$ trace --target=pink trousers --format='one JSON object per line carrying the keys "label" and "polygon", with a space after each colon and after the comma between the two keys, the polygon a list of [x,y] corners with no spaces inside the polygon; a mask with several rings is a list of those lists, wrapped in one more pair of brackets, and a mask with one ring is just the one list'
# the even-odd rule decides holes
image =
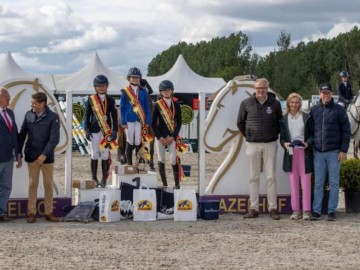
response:
{"label": "pink trousers", "polygon": [[292,170],[289,174],[290,183],[291,191],[291,205],[293,211],[300,211],[299,188],[299,178],[301,179],[302,193],[302,211],[311,211],[311,173],[305,173],[305,154],[303,148],[294,148],[292,158]]}

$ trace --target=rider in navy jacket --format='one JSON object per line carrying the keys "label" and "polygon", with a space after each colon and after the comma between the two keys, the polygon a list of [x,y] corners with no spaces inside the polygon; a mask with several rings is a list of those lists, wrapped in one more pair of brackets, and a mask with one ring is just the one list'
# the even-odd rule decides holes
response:
{"label": "rider in navy jacket", "polygon": [[348,78],[349,74],[345,71],[343,71],[340,73],[341,81],[338,85],[338,88],[339,102],[343,103],[345,107],[348,107],[349,103],[350,104],[354,97],[351,84],[348,82]]}

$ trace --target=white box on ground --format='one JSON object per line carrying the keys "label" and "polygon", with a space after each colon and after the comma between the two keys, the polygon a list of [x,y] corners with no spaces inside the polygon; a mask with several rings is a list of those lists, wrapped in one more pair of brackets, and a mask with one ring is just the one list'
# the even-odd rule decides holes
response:
{"label": "white box on ground", "polygon": [[99,199],[100,193],[100,192],[104,190],[109,190],[106,188],[102,188],[88,189],[84,189],[74,188],[74,205],[76,205],[80,202],[89,201],[94,201],[95,199]]}
{"label": "white box on ground", "polygon": [[133,185],[137,185],[140,180],[139,184],[140,186],[144,185],[150,188],[156,188],[157,186],[157,176],[156,172],[150,172],[150,171],[146,174],[138,174],[126,175],[122,175],[116,174],[113,170],[112,175],[112,188],[116,188],[119,189],[120,187],[121,182],[127,183]]}
{"label": "white box on ground", "polygon": [[135,174],[135,167],[131,165],[123,165],[119,164],[121,165],[115,165],[115,169],[114,167],[115,173],[116,173],[120,175]]}

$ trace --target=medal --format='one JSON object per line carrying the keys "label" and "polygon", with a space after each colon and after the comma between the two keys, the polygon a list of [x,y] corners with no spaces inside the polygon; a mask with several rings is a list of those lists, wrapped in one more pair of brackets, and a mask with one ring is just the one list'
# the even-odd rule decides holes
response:
{"label": "medal", "polygon": [[107,116],[105,115],[103,115],[103,120],[106,121],[107,121]]}
{"label": "medal", "polygon": [[112,138],[111,134],[107,134],[105,137],[105,141],[109,143],[113,140],[112,139],[111,136]]}

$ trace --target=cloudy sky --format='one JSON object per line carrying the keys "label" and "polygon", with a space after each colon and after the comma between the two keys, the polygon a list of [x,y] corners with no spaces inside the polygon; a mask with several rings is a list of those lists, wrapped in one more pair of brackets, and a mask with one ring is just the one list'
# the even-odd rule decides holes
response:
{"label": "cloudy sky", "polygon": [[356,25],[360,27],[360,4],[358,0],[248,0],[135,0],[131,1],[107,0],[46,1],[42,0],[0,0],[0,57],[4,57],[7,52],[11,52],[16,62],[27,71],[35,73],[72,73],[82,68],[97,51],[104,64],[110,68],[125,74],[130,67],[137,66],[146,74],[148,62],[160,52],[181,41],[194,43],[220,36],[227,36],[232,33],[240,31],[248,35],[255,52],[265,55],[276,47],[276,42],[282,29],[291,34],[293,44],[303,41],[315,40],[319,38],[331,38],[342,32],[347,32]]}

